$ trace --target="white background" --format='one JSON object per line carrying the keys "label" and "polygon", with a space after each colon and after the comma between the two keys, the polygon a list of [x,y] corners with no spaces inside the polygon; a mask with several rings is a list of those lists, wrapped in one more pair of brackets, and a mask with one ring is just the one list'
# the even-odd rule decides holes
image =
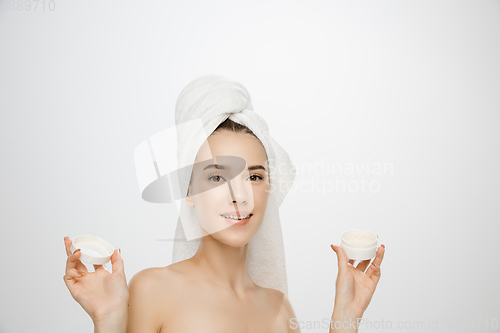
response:
{"label": "white background", "polygon": [[[472,332],[493,332],[492,326],[500,320],[499,208],[500,196],[500,1],[184,1],[46,1],[45,10],[3,1],[0,13],[0,146],[1,152],[0,199],[0,332],[92,332],[91,318],[72,298],[63,281],[66,257],[62,237],[95,233],[122,250],[127,280],[142,269],[171,264],[172,243],[154,239],[173,238],[175,225],[173,206],[147,203],[141,199],[136,179],[133,155],[135,147],[146,138],[173,125],[175,101],[182,88],[199,75],[215,73],[235,79],[249,88],[255,110],[267,120],[272,135],[288,152],[297,167],[319,163],[343,165],[344,170],[331,177],[324,171],[297,170],[296,184],[281,207],[290,298],[298,319],[304,323],[329,319],[332,313],[338,262],[329,244],[338,244],[342,231],[359,227],[375,232],[386,247],[381,280],[364,316],[379,329],[361,329],[365,332],[385,332],[380,326],[390,321],[394,330],[399,322],[408,325],[397,332],[455,332],[469,324]],[[383,163],[393,166],[380,175],[366,170]],[[320,190],[312,185],[327,186],[334,180],[333,190]],[[328,332],[327,328],[303,329],[302,332]],[[361,183],[373,186],[363,193]],[[354,175],[346,170],[354,165]]]}

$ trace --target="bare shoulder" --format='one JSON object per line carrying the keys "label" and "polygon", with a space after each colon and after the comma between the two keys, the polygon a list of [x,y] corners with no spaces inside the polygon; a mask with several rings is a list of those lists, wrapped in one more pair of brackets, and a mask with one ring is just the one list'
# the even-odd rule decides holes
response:
{"label": "bare shoulder", "polygon": [[129,283],[129,288],[131,284],[140,285],[145,285],[147,286],[154,285],[155,289],[157,286],[154,284],[161,283],[159,284],[164,285],[166,281],[171,282],[180,281],[188,273],[188,269],[189,265],[187,259],[164,267],[153,267],[142,270],[135,274],[132,278]]}
{"label": "bare shoulder", "polygon": [[292,324],[297,321],[292,305],[288,297],[282,292],[278,290],[270,288],[263,288],[273,302],[276,302],[280,308],[280,314],[285,322],[288,328],[288,332],[300,332],[299,328]]}
{"label": "bare shoulder", "polygon": [[276,289],[270,288],[263,288],[261,287],[266,293],[270,299],[271,298],[274,302],[278,302],[284,310],[292,310],[293,313],[293,311],[291,307],[291,304],[287,296],[282,292]]}
{"label": "bare shoulder", "polygon": [[134,286],[140,286],[143,288],[151,287],[153,284],[155,288],[156,286],[155,284],[164,282],[166,278],[170,280],[175,279],[177,270],[173,266],[173,264],[165,267],[153,267],[144,269],[135,274],[132,278],[129,283],[129,287],[133,285]]}
{"label": "bare shoulder", "polygon": [[129,293],[133,296],[139,298],[148,298],[149,301],[153,301],[156,299],[162,299],[160,300],[170,299],[174,296],[174,292],[183,279],[184,271],[181,264],[172,264],[165,267],[157,267],[147,268],[136,273],[129,282]]}
{"label": "bare shoulder", "polygon": [[128,332],[159,332],[165,317],[174,306],[176,298],[176,288],[178,284],[178,272],[168,266],[166,267],[154,267],[141,270],[132,277],[128,284],[129,292],[128,321]]}

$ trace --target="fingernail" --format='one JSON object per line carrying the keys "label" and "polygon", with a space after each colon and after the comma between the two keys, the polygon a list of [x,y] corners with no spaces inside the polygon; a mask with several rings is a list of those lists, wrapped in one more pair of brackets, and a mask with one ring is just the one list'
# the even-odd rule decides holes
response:
{"label": "fingernail", "polygon": [[380,245],[385,249],[385,245],[384,244]]}
{"label": "fingernail", "polygon": [[332,244],[331,245],[332,249],[336,252],[336,246]]}
{"label": "fingernail", "polygon": [[121,255],[121,248],[119,248],[119,252]]}
{"label": "fingernail", "polygon": [[77,249],[77,250],[73,252],[76,253],[80,251],[82,249]]}

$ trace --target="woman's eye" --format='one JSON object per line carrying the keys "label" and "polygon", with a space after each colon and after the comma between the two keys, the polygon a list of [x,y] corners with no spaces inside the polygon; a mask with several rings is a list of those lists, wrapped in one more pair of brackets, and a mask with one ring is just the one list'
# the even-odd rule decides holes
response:
{"label": "woman's eye", "polygon": [[225,179],[222,176],[218,175],[213,175],[208,178],[208,179],[213,181],[214,182],[221,182],[221,179]]}
{"label": "woman's eye", "polygon": [[259,175],[256,174],[252,175],[251,174],[250,178],[255,177],[256,177],[260,180],[264,180],[262,179],[264,178]]}
{"label": "woman's eye", "polygon": [[[224,180],[226,180],[220,175],[212,175],[207,178],[213,182],[220,182]],[[248,177],[254,182],[259,180],[263,180],[263,177],[257,174],[255,174]]]}

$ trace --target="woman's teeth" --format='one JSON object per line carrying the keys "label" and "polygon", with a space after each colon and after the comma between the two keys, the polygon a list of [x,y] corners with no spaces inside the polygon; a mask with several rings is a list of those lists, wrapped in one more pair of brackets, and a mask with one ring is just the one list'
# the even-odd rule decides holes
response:
{"label": "woman's teeth", "polygon": [[240,220],[248,218],[252,215],[250,214],[247,215],[238,217],[239,216],[229,215],[222,215],[223,217],[237,220]]}

